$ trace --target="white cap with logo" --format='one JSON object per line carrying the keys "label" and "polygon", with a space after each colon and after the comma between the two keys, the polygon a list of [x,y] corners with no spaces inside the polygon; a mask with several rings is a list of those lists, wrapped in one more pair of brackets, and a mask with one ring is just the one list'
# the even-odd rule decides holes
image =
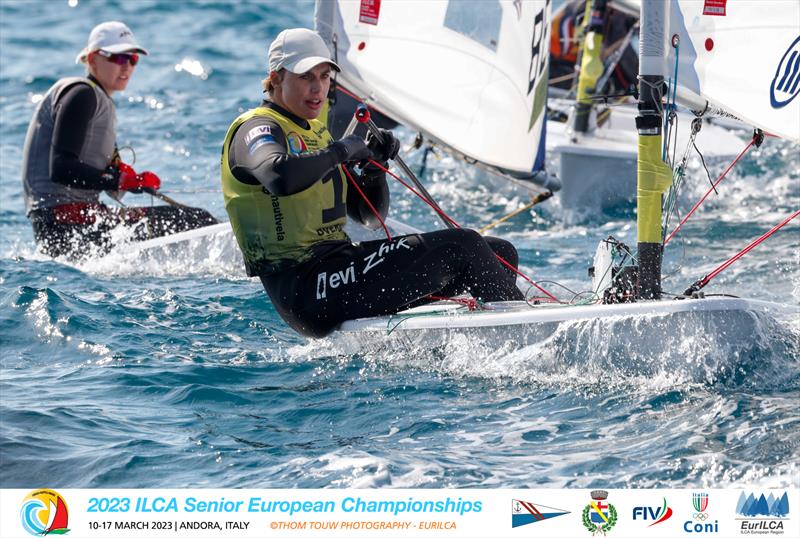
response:
{"label": "white cap with logo", "polygon": [[76,58],[76,63],[84,62],[91,52],[102,50],[112,54],[128,52],[138,52],[147,55],[148,53],[145,49],[138,45],[132,32],[124,23],[116,21],[106,21],[94,27],[89,36],[88,44],[79,54]]}
{"label": "white cap with logo", "polygon": [[307,72],[323,62],[328,62],[335,70],[340,71],[339,67],[330,57],[330,51],[321,36],[312,30],[304,28],[285,29],[278,35],[269,47],[269,72],[278,71],[283,68],[293,73],[300,74]]}

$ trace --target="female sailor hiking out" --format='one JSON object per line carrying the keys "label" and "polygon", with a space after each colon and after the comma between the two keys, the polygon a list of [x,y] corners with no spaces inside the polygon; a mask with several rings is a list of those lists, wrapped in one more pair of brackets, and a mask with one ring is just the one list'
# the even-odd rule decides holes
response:
{"label": "female sailor hiking out", "polygon": [[[353,244],[343,230],[347,215],[374,230],[380,227],[389,207],[389,193],[384,171],[371,160],[384,166],[397,155],[399,143],[390,131],[381,131],[383,144],[375,137],[361,138],[353,134],[334,142],[325,125],[317,119],[329,90],[332,69],[339,70],[322,38],[311,30],[299,28],[282,31],[269,47],[269,73],[263,84],[268,97],[260,106],[239,116],[227,130],[222,153],[221,178],[226,207],[250,277],[258,276],[281,317],[300,334],[316,337],[326,336],[345,320],[389,314],[429,301],[431,294],[448,297],[466,292],[485,301],[524,300],[515,284],[516,274],[496,260],[495,252],[516,267],[518,259],[516,249],[504,240],[482,237],[473,230],[451,229]],[[348,188],[348,175],[359,188]]]}
{"label": "female sailor hiking out", "polygon": [[119,159],[116,143],[116,110],[111,95],[124,90],[132,77],[141,54],[146,55],[147,51],[139,46],[129,28],[121,22],[109,21],[97,25],[90,34],[87,45],[75,60],[86,65],[87,77],[65,77],[54,84],[37,107],[28,129],[23,155],[22,175],[27,215],[31,221],[36,241],[47,255],[79,258],[92,253],[103,254],[112,247],[111,231],[121,224],[131,225],[137,241],[217,223],[216,219],[203,209],[180,206],[164,206],[111,209],[99,201],[100,192],[107,191],[117,198],[126,191],[155,193],[161,186],[161,179],[150,171],[138,173]]}

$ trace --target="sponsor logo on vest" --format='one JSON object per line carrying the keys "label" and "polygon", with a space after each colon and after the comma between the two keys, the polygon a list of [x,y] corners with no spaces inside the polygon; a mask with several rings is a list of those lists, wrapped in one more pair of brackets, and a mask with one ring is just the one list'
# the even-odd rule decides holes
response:
{"label": "sponsor logo on vest", "polygon": [[267,125],[262,126],[254,127],[245,135],[244,141],[246,145],[248,145],[257,138],[272,134],[271,133],[271,127]]}
{"label": "sponsor logo on vest", "polygon": [[778,66],[770,88],[770,103],[773,108],[781,108],[789,104],[800,92],[800,36],[788,48],[781,59]]}
{"label": "sponsor logo on vest", "polygon": [[307,150],[307,145],[303,138],[298,134],[294,132],[291,132],[285,136],[287,136],[288,149],[291,154],[300,154]]}
{"label": "sponsor logo on vest", "polygon": [[695,511],[692,516],[692,519],[684,522],[683,528],[686,533],[719,533],[718,520],[716,520],[713,523],[709,521],[710,517],[706,512],[709,502],[709,495],[704,492],[699,493],[693,493],[692,503]]}
{"label": "sponsor logo on vest", "polygon": [[340,232],[344,226],[341,224],[334,224],[336,225],[327,226],[319,228],[316,231],[318,236],[323,236]]}
{"label": "sponsor logo on vest", "polygon": [[325,125],[321,125],[318,130],[314,131],[313,132],[315,136],[321,139],[325,137],[323,136],[327,133],[328,129]]}
{"label": "sponsor logo on vest", "polygon": [[274,223],[276,232],[277,240],[282,242],[285,238],[285,231],[282,225],[283,217],[282,211],[281,211],[278,197],[274,195],[270,195],[273,211],[274,219]]}
{"label": "sponsor logo on vest", "polygon": [[737,517],[736,521],[740,521],[740,534],[744,535],[753,534],[763,534],[780,535],[784,534],[784,520],[788,520],[790,507],[787,493],[785,490],[781,495],[777,492],[770,492],[767,497],[763,492],[757,496],[753,493],[746,494],[742,492],[737,503],[736,514],[743,517]]}
{"label": "sponsor logo on vest", "polygon": [[319,272],[317,279],[316,298],[319,300],[327,297],[327,288],[329,287],[335,289],[341,286],[350,284],[356,282],[354,262],[351,262],[350,266],[344,270],[331,273],[329,276],[327,272]]}
{"label": "sponsor logo on vest", "polygon": [[364,259],[367,263],[361,274],[365,274],[373,268],[381,263],[385,260],[384,256],[390,252],[398,250],[402,247],[408,250],[413,249],[406,243],[407,237],[403,237],[395,241],[390,242],[388,241],[381,244],[376,252],[371,253],[366,257]]}
{"label": "sponsor logo on vest", "polygon": [[252,142],[248,147],[248,151],[251,155],[255,153],[258,148],[264,145],[275,142],[275,139],[270,135],[265,135],[257,139]]}

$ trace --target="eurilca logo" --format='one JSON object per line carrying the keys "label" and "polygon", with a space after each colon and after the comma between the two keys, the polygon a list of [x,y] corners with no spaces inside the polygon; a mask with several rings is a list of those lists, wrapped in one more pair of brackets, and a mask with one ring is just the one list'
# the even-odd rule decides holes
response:
{"label": "eurilca logo", "polygon": [[800,37],[798,37],[790,46],[784,54],[778,66],[770,88],[770,101],[773,108],[781,108],[789,104],[800,92]]}
{"label": "eurilca logo", "polygon": [[66,503],[61,495],[52,490],[46,489],[32,491],[24,498],[20,514],[23,527],[28,533],[34,536],[39,536],[53,534],[65,534],[70,531],[67,527],[68,521],[68,511]]}
{"label": "eurilca logo", "polygon": [[542,521],[570,513],[571,512],[534,503],[527,501],[512,499],[512,528],[527,525],[533,523]]}
{"label": "eurilca logo", "polygon": [[757,498],[752,492],[748,495],[742,492],[737,503],[736,514],[745,518],[736,518],[741,521],[740,531],[745,534],[784,534],[783,519],[788,519],[789,511],[788,493],[784,491],[782,496],[776,498],[771,491],[768,497],[762,493]]}

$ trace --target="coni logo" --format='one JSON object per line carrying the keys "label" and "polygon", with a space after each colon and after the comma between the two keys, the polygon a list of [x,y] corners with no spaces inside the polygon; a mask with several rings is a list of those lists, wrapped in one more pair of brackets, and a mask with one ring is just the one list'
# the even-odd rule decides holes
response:
{"label": "coni logo", "polygon": [[800,37],[798,37],[785,52],[778,66],[770,88],[770,100],[772,108],[781,108],[789,104],[800,92]]}
{"label": "coni logo", "polygon": [[23,501],[20,514],[23,527],[30,535],[37,536],[56,534],[65,534],[69,531],[68,526],[68,510],[67,505],[63,497],[53,490],[42,489],[33,491],[27,495]]}
{"label": "coni logo", "polygon": [[692,505],[694,509],[691,519],[684,522],[683,528],[685,532],[694,534],[709,533],[719,533],[718,520],[710,521],[710,516],[706,511],[709,504],[709,497],[708,493],[702,492],[700,493],[693,493],[692,500]]}

